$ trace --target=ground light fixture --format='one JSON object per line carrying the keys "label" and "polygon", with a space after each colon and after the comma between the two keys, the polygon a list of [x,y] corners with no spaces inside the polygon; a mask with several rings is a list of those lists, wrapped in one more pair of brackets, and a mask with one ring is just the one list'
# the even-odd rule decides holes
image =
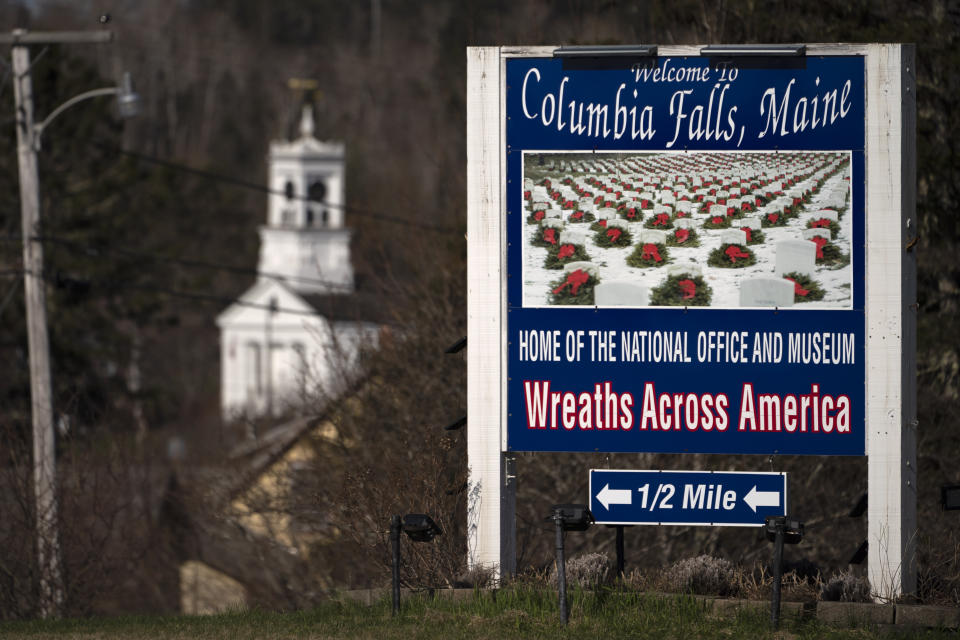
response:
{"label": "ground light fixture", "polygon": [[567,605],[564,545],[564,534],[568,531],[585,531],[594,521],[593,515],[587,506],[582,504],[560,504],[552,506],[551,515],[546,519],[555,522],[556,550],[556,564],[557,568],[559,604],[561,620],[563,624],[567,624],[569,619],[569,613]]}
{"label": "ground light fixture", "polygon": [[582,58],[621,57],[633,58],[638,57],[657,57],[658,49],[657,45],[612,45],[608,46],[598,45],[576,45],[574,46],[563,46],[553,50],[553,56],[559,58]]}
{"label": "ground light fixture", "polygon": [[779,626],[783,554],[783,544],[797,544],[802,540],[804,533],[804,524],[795,517],[787,516],[769,516],[765,519],[764,530],[767,540],[774,542],[773,569],[773,588],[771,602],[771,625],[775,631]]}
{"label": "ground light fixture", "polygon": [[701,48],[701,55],[712,57],[801,57],[806,55],[806,45],[793,44],[777,45],[757,45],[741,44],[739,45],[709,45]]}
{"label": "ground light fixture", "polygon": [[430,542],[438,535],[442,535],[442,530],[430,516],[425,514],[407,514],[403,516],[395,515],[391,518],[390,535],[392,554],[392,609],[394,617],[399,614],[400,600],[400,545],[401,531],[406,533],[413,542]]}

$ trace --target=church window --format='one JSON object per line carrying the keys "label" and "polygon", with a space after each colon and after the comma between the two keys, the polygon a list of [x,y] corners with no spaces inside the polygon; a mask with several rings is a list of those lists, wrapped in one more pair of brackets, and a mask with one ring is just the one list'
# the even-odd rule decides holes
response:
{"label": "church window", "polygon": [[287,200],[294,200],[294,186],[292,182],[288,180],[285,184],[284,189],[284,193]]}
{"label": "church window", "polygon": [[309,200],[323,203],[326,195],[326,186],[322,180],[314,180],[308,189]]}

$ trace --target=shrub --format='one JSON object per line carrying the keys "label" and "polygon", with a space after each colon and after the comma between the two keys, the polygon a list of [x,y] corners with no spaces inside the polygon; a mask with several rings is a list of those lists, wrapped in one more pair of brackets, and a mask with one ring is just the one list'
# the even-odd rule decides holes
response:
{"label": "shrub", "polygon": [[549,249],[544,264],[545,268],[550,269],[562,269],[564,265],[570,262],[583,261],[590,261],[590,257],[583,246],[566,243]]}
{"label": "shrub", "polygon": [[[614,247],[623,248],[630,246],[632,243],[632,235],[629,230],[618,227],[610,226],[597,232],[594,238],[595,244],[601,247],[608,248]],[[615,230],[621,231],[619,235],[612,235],[611,232]]]}
{"label": "shrub", "polygon": [[748,227],[740,227],[740,229],[748,233],[748,238],[747,245],[750,246],[764,243],[765,237],[763,233],[760,229],[751,229]]}
{"label": "shrub", "polygon": [[665,569],[664,576],[670,588],[678,592],[691,593],[701,595],[730,595],[736,592],[736,573],[733,565],[727,560],[706,555],[682,560]]}
{"label": "shrub", "polygon": [[650,229],[673,229],[673,224],[669,213],[660,213],[651,216],[649,219],[644,222],[644,227]]}
{"label": "shrub", "polygon": [[764,215],[761,221],[761,225],[763,228],[776,227],[781,227],[786,225],[788,217],[782,213],[771,212]]}
{"label": "shrub", "polygon": [[[665,282],[651,291],[650,306],[709,306],[712,299],[712,289],[701,276],[691,276],[686,273],[668,276]],[[692,290],[693,295],[689,296]],[[690,282],[693,286],[691,289]]]}
{"label": "shrub", "polygon": [[[589,553],[572,557],[567,561],[565,566],[566,578],[568,586],[576,585],[584,589],[596,587],[606,582],[610,574],[610,560],[606,554],[598,553]],[[556,587],[558,579],[555,563],[551,570],[549,580],[552,586]]]}
{"label": "shrub", "polygon": [[795,272],[790,272],[782,277],[795,283],[795,303],[807,302],[820,300],[824,297],[825,293],[818,283],[811,277]]}
{"label": "shrub", "polygon": [[571,281],[571,277],[578,272],[573,271],[551,284],[550,304],[559,305],[594,305],[594,288],[599,280],[585,271],[580,272],[586,275],[586,280],[579,283],[575,280]]}
{"label": "shrub", "polygon": [[730,228],[731,224],[730,217],[717,215],[706,219],[703,224],[703,228],[708,229],[725,229]]}
{"label": "shrub", "polygon": [[[550,248],[557,245],[559,238],[560,229],[550,226],[545,226],[541,225],[539,229],[534,234],[531,239],[531,245],[533,246]],[[553,231],[553,242],[549,242],[547,232],[551,230]]]}
{"label": "shrub", "polygon": [[850,255],[843,253],[839,247],[833,244],[827,243],[820,248],[822,257],[818,256],[816,259],[816,264],[825,266],[832,269],[838,269],[850,263]]}
{"label": "shrub", "polygon": [[627,258],[626,263],[630,266],[637,268],[657,267],[657,268],[665,266],[669,261],[669,255],[665,245],[658,243],[640,243],[636,247],[632,254]]}
{"label": "shrub", "polygon": [[749,249],[737,244],[724,243],[718,248],[713,250],[708,257],[708,265],[721,268],[741,268],[751,266],[756,263],[756,258],[754,253]]}
{"label": "shrub", "polygon": [[854,575],[851,571],[844,571],[833,576],[821,587],[819,599],[829,601],[856,602],[872,602],[870,583],[863,577]]}
{"label": "shrub", "polygon": [[595,214],[589,212],[583,211],[578,209],[572,213],[568,217],[568,221],[571,223],[581,223],[592,222],[596,220]]}
{"label": "shrub", "polygon": [[[673,234],[669,235],[665,244],[669,247],[694,248],[700,246],[699,236],[695,229],[676,229]],[[681,242],[677,240],[677,234],[682,231],[687,231],[688,233],[687,237]]]}

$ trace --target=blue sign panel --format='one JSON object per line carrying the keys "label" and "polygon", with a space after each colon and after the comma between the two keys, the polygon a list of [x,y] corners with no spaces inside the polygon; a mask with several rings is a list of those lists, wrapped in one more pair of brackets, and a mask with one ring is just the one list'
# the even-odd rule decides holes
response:
{"label": "blue sign panel", "polygon": [[677,471],[602,470],[590,470],[590,508],[597,523],[630,525],[647,524],[748,526],[763,526],[766,516],[787,515],[788,486],[786,473]]}
{"label": "blue sign panel", "polygon": [[507,449],[515,451],[566,451],[863,455],[865,451],[865,121],[863,57],[822,57],[737,66],[693,56],[660,59],[636,67],[602,68],[550,58],[511,58],[506,61],[506,137]]}

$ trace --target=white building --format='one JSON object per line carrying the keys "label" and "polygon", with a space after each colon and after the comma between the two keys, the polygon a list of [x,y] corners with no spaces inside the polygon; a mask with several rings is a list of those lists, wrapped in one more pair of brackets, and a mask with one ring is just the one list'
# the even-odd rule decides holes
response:
{"label": "white building", "polygon": [[312,110],[305,106],[300,123],[300,137],[293,141],[271,142],[269,154],[269,184],[272,191],[268,203],[267,224],[259,229],[261,241],[257,282],[216,318],[221,332],[221,404],[224,418],[283,413],[317,390],[335,394],[340,391],[361,345],[375,342],[380,325],[374,321],[379,311],[376,302],[356,292],[350,254],[351,231],[343,227],[345,195],[344,148],[341,143],[321,142],[315,138]]}

